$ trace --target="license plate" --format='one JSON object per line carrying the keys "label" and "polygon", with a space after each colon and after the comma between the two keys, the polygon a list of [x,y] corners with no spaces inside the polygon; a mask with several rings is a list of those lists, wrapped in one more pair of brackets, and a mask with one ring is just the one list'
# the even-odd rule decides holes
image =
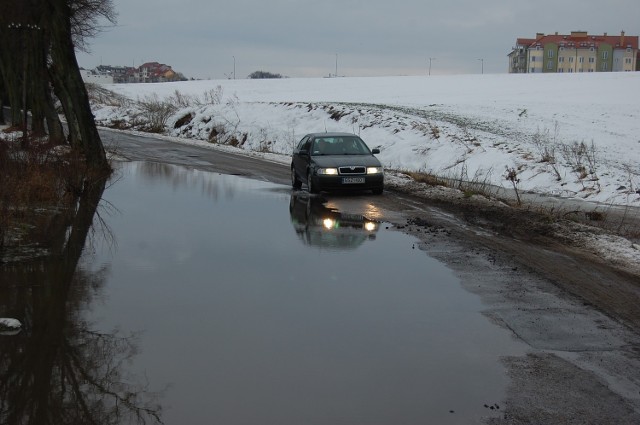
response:
{"label": "license plate", "polygon": [[346,177],[342,178],[342,183],[345,184],[360,184],[365,183],[365,178],[363,177]]}

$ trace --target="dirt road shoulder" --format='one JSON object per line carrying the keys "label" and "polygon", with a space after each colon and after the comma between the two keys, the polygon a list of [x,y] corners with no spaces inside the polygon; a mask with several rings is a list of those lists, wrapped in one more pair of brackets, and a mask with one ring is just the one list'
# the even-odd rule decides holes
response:
{"label": "dirt road shoulder", "polygon": [[[396,188],[405,206],[400,216],[406,220],[394,223],[399,230],[412,234],[420,240],[419,248],[454,270],[465,288],[481,297],[486,307],[484,314],[495,323],[510,330],[515,338],[530,346],[527,356],[503,358],[503,362],[511,381],[500,418],[486,419],[492,425],[515,424],[640,424],[640,338],[636,330],[640,324],[640,274],[635,266],[627,261],[611,262],[587,245],[575,243],[587,237],[606,237],[605,231],[568,221],[550,221],[531,211],[510,208],[485,199],[471,199],[444,194],[442,188],[431,188],[432,196],[405,188]],[[405,205],[423,205],[420,209]]]}

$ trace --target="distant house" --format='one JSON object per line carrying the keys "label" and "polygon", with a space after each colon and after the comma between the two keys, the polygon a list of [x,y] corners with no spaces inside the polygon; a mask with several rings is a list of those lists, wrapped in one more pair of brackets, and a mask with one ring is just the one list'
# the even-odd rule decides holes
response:
{"label": "distant house", "polygon": [[585,72],[627,72],[640,70],[639,41],[639,36],[626,36],[623,30],[620,35],[613,36],[605,35],[590,35],[585,31],[574,31],[569,35],[561,35],[557,33],[549,36],[539,32],[535,38],[518,38],[515,46],[509,54],[509,73],[562,73]]}
{"label": "distant house", "polygon": [[111,84],[115,82],[112,76],[102,74],[98,73],[94,70],[80,69],[81,74],[82,78],[85,83],[104,84]]}
{"label": "distant house", "polygon": [[121,66],[99,65],[95,70],[98,74],[111,76],[114,83],[124,83],[129,82],[130,77],[137,69],[133,67]]}
{"label": "distant house", "polygon": [[156,62],[149,62],[140,66],[138,69],[139,82],[143,82],[147,83],[152,82],[162,82],[174,80],[176,76],[176,72],[174,72],[170,66]]}
{"label": "distant house", "polygon": [[168,65],[155,62],[148,62],[137,68],[133,67],[104,65],[100,65],[93,70],[81,70],[82,75],[85,82],[101,83],[105,84],[116,83],[151,83],[171,81],[185,78],[181,74],[177,73]]}

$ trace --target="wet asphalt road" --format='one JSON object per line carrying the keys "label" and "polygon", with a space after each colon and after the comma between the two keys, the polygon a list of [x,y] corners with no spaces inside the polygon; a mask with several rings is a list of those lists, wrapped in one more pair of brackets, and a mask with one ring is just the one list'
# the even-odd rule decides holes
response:
{"label": "wet asphalt road", "polygon": [[[420,239],[416,247],[444,263],[456,273],[467,290],[480,296],[487,308],[484,314],[497,324],[510,330],[515,338],[526,343],[530,348],[526,356],[504,358],[503,362],[511,383],[502,408],[503,416],[485,421],[490,424],[625,424],[640,423],[640,339],[634,323],[640,318],[636,301],[640,290],[635,277],[621,274],[583,252],[550,241],[540,244],[509,235],[500,235],[481,227],[470,224],[454,211],[447,211],[412,196],[388,191],[383,195],[327,196],[326,206],[344,213],[364,215],[368,218],[388,222]],[[159,138],[102,130],[103,141],[107,149],[128,160],[163,162],[220,173],[238,175],[281,184],[289,185],[288,165],[232,153],[163,140]]]}
{"label": "wet asphalt road", "polygon": [[134,135],[123,132],[102,129],[100,132],[106,149],[131,161],[151,161],[179,165],[226,174],[242,176],[282,184],[288,184],[289,180],[287,166],[254,158],[244,155],[237,155],[219,150],[208,149],[198,146],[167,141],[157,137],[144,135]]}
{"label": "wet asphalt road", "polygon": [[[222,150],[171,141],[152,135],[136,135],[113,130],[101,129],[101,136],[106,149],[117,156],[132,161],[147,161],[174,164],[202,170],[246,177],[286,185],[290,185],[288,165],[264,160],[260,158],[236,154]],[[390,195],[377,196],[368,193],[355,196],[332,196],[328,206],[345,212],[364,215],[370,219],[392,221],[399,218],[398,211],[411,210],[416,207],[409,204],[402,206],[401,198]]]}

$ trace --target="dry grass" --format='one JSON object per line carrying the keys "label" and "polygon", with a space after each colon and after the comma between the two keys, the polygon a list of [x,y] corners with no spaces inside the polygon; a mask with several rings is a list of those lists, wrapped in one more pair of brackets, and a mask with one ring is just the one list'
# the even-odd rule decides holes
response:
{"label": "dry grass", "polygon": [[47,140],[30,140],[28,150],[21,149],[19,141],[3,132],[0,136],[0,255],[7,245],[37,242],[47,238],[47,226],[42,222],[51,219],[51,212],[58,214],[67,210],[72,211],[76,200],[83,192],[91,179],[104,178],[105,171],[96,172],[88,167],[82,157],[67,149],[51,146]]}
{"label": "dry grass", "polygon": [[418,172],[403,172],[417,182],[426,184],[430,186],[449,186],[445,180],[431,174]]}
{"label": "dry grass", "polygon": [[[606,207],[598,206],[591,210],[587,209],[581,210],[568,210],[552,206],[534,205],[518,199],[514,202],[508,199],[500,199],[501,203],[515,209],[535,213],[539,218],[551,223],[565,220],[585,224],[602,230],[610,234],[624,237],[635,243],[640,243],[640,213],[638,209],[630,206],[625,207],[615,206]],[[425,184],[429,186],[442,186],[460,190],[464,198],[470,198],[474,195],[479,195],[488,199],[495,199],[494,189],[488,183],[488,179],[483,180],[478,178],[468,179],[438,176],[422,172],[412,172],[402,171],[416,182]],[[516,179],[518,174],[513,174],[512,178]]]}

